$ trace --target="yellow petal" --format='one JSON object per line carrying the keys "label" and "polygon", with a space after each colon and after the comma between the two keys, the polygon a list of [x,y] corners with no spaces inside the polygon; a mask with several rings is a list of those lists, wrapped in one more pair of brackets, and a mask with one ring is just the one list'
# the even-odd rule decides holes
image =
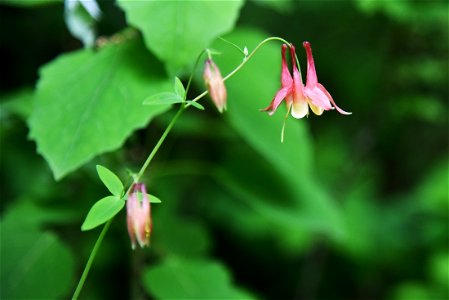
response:
{"label": "yellow petal", "polygon": [[319,107],[315,105],[310,102],[309,101],[309,105],[314,114],[318,115],[322,115],[322,114],[324,110],[324,109]]}
{"label": "yellow petal", "polygon": [[291,113],[293,117],[299,119],[304,117],[307,115],[308,115],[309,110],[308,109],[308,103],[305,101],[294,101],[292,105]]}

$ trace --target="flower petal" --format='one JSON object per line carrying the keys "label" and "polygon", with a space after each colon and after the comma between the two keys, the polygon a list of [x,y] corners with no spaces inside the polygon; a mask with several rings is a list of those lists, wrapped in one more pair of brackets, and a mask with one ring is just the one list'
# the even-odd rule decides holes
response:
{"label": "flower petal", "polygon": [[307,76],[306,85],[311,87],[315,86],[318,82],[315,66],[310,43],[308,41],[304,41],[303,43],[303,47],[305,48],[307,56]]}
{"label": "flower petal", "polygon": [[277,92],[274,98],[268,107],[264,109],[261,109],[261,111],[266,111],[271,115],[274,113],[281,103],[285,98],[291,91],[291,86],[287,86],[289,87],[282,88]]}
{"label": "flower petal", "polygon": [[313,104],[314,103],[309,102],[309,105],[311,109],[314,113],[314,114],[318,115],[322,115],[322,114],[324,111],[324,109]]}
{"label": "flower petal", "polygon": [[332,105],[331,105],[329,97],[328,98],[329,93],[324,93],[324,91],[317,87],[317,86],[313,88],[310,88],[306,86],[305,91],[306,96],[309,98],[314,105],[321,108],[325,110],[329,110],[332,109]]}
{"label": "flower petal", "polygon": [[285,44],[283,44],[281,49],[282,53],[282,62],[281,81],[281,86],[284,87],[290,86],[292,83],[292,77],[288,68],[286,60],[286,50],[288,46]]}
{"label": "flower petal", "polygon": [[308,105],[307,101],[303,100],[305,101],[294,101],[292,104],[291,110],[291,114],[294,118],[299,119],[304,117],[307,115],[308,115],[309,110],[308,109]]}
{"label": "flower petal", "polygon": [[329,100],[335,108],[340,114],[346,115],[350,115],[353,113],[351,112],[347,112],[338,107],[332,97],[329,93],[324,87],[324,86],[319,83],[318,82],[317,86],[322,92],[326,94]]}

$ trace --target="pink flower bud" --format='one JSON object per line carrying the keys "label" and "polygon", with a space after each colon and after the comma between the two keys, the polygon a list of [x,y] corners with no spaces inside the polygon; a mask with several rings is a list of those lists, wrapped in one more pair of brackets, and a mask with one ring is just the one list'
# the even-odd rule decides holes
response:
{"label": "pink flower bud", "polygon": [[141,183],[135,183],[128,197],[127,204],[127,225],[128,231],[131,241],[132,249],[135,249],[136,245],[136,239],[140,247],[149,246],[149,240],[152,228],[151,212],[150,203],[146,192],[145,185]]}
{"label": "pink flower bud", "polygon": [[203,77],[208,89],[209,94],[212,100],[220,113],[227,109],[226,108],[227,94],[223,79],[219,70],[215,63],[210,59],[205,60],[205,66],[204,70]]}

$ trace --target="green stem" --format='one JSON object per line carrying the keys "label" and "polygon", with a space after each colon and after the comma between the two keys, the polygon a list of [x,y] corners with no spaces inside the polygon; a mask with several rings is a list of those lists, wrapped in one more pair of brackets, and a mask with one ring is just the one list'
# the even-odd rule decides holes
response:
{"label": "green stem", "polygon": [[110,219],[105,225],[102,230],[96,242],[87,262],[83,272],[76,289],[72,297],[72,300],[74,300],[78,299],[78,297],[83,287],[88,274],[96,255],[104,237],[108,230],[111,224],[113,219]]}
{"label": "green stem", "polygon": [[154,157],[162,144],[174,125],[179,117],[188,105],[184,106],[181,106],[178,111],[172,119],[159,140],[146,160],[136,177],[136,180],[139,181],[143,174]]}
{"label": "green stem", "polygon": [[281,38],[277,37],[271,37],[269,38],[268,38],[259,43],[254,49],[245,59],[245,60],[223,79],[225,81],[229,78],[231,77],[243,67],[251,58],[258,50],[258,49],[266,43],[271,41],[276,40],[280,41],[290,46],[291,44],[285,40]]}
{"label": "green stem", "polygon": [[[102,241],[112,222],[114,218],[111,218],[105,225],[98,238],[90,255],[83,272],[76,289],[73,295],[72,300],[78,299],[78,297],[83,287],[88,274]],[[142,176],[153,158],[166,138],[172,128],[181,114],[185,109],[182,105],[167,127],[157,143],[141,168],[135,179],[138,182]],[[128,193],[132,186],[132,183],[127,192]]]}
{"label": "green stem", "polygon": [[[149,155],[138,173],[134,178],[134,181],[139,181],[148,167],[150,163],[165,140],[174,125],[184,110],[192,104],[189,103],[185,104],[183,103],[165,130],[155,146]],[[114,218],[111,218],[104,226],[96,242],[87,262],[76,289],[73,295],[72,300],[78,299],[78,297],[84,285],[86,279],[91,267],[102,241],[110,226]],[[257,51],[261,46],[270,41],[277,40],[282,42],[290,46],[291,44],[282,38],[276,37],[271,37],[260,42],[250,54],[246,56],[242,63],[239,65],[223,79],[225,81],[231,77],[243,67]],[[208,91],[206,90],[191,101],[195,102],[208,94]],[[194,66],[195,71],[201,57],[207,50],[203,50],[198,57]],[[186,90],[186,96],[190,87],[193,76],[193,72],[189,79]],[[132,183],[126,193],[127,195],[132,187]],[[242,50],[237,47],[240,51]]]}
{"label": "green stem", "polygon": [[[258,49],[266,43],[270,41],[277,40],[282,42],[290,46],[291,45],[289,42],[284,39],[277,37],[270,37],[260,42],[248,56],[246,56],[242,63],[241,63],[231,72],[223,78],[223,81],[225,81],[231,77],[243,67],[252,57],[258,50]],[[199,100],[208,94],[207,90],[202,93],[193,99],[191,102],[195,102]],[[239,47],[234,44],[224,39],[221,39],[224,41],[230,43],[235,47],[236,47],[241,51]],[[185,106],[186,108],[192,105],[190,104],[192,103],[187,103]]]}

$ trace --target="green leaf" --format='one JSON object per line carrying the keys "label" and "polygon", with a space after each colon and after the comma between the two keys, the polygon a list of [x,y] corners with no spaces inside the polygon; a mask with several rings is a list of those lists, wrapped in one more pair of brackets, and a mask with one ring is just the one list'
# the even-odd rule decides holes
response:
{"label": "green leaf", "polygon": [[22,7],[26,8],[30,8],[47,5],[54,4],[63,4],[63,0],[26,0],[28,1],[20,0],[1,0],[0,3],[3,5],[8,5]]}
{"label": "green leaf", "polygon": [[177,77],[175,77],[175,92],[180,98],[184,100],[186,92],[183,84],[179,78]]}
{"label": "green leaf", "polygon": [[144,286],[155,298],[162,299],[250,299],[254,298],[249,294],[233,285],[228,271],[224,265],[212,260],[207,260],[183,259],[176,257],[169,257],[158,265],[153,266],[145,271],[143,276]]}
{"label": "green leaf", "polygon": [[144,105],[169,105],[177,103],[182,103],[184,100],[178,94],[170,92],[163,92],[151,96],[145,99],[143,102]]}
{"label": "green leaf", "polygon": [[111,171],[105,167],[100,165],[96,165],[97,172],[101,180],[108,189],[113,195],[119,197],[123,195],[124,189],[123,185],[119,178]]}
{"label": "green leaf", "polygon": [[[153,195],[147,193],[147,198],[148,198],[150,203],[162,203],[162,201],[157,197]],[[138,200],[141,201],[142,201],[143,197],[141,196],[143,195],[142,193],[138,191],[137,194]],[[127,195],[123,198],[122,199],[123,201],[127,201],[128,196]]]}
{"label": "green leaf", "polygon": [[63,55],[40,70],[40,79],[38,83],[33,112],[29,120],[30,136],[36,141],[39,153],[43,155],[49,164],[56,179],[60,179],[68,173],[75,170],[98,154],[117,149],[134,130],[146,126],[153,117],[167,110],[169,106],[142,107],[141,103],[146,95],[160,92],[168,89],[169,81],[162,76],[163,72],[160,65],[145,49],[140,39],[133,38],[117,44],[107,46],[98,51],[83,50]]}
{"label": "green leaf", "polygon": [[81,227],[82,231],[90,230],[106,222],[117,214],[121,210],[122,210],[126,202],[118,197],[114,196],[108,196],[103,198],[95,203],[90,210],[84,222]]}
{"label": "green leaf", "polygon": [[14,92],[10,94],[2,96],[2,103],[0,107],[0,120],[2,123],[7,120],[10,115],[15,115],[23,119],[25,119],[31,114],[32,110],[32,102],[34,91],[30,88],[26,88]]}
{"label": "green leaf", "polygon": [[68,248],[58,240],[54,234],[40,231],[36,228],[25,227],[24,229],[18,221],[10,218],[8,222],[4,221],[0,222],[0,226],[2,241],[0,244],[1,260],[0,277],[0,299],[58,299],[65,298],[73,286],[74,274],[74,258]]}
{"label": "green leaf", "polygon": [[203,49],[209,46],[215,38],[231,30],[238,17],[243,1],[157,1],[159,0],[147,1],[119,0],[118,3],[125,11],[128,22],[142,31],[147,46],[156,56],[167,64],[170,70],[175,72],[180,69],[193,62]]}
{"label": "green leaf", "polygon": [[203,110],[205,110],[204,106],[203,106],[197,102],[195,101],[187,101],[187,103],[198,109]]}

